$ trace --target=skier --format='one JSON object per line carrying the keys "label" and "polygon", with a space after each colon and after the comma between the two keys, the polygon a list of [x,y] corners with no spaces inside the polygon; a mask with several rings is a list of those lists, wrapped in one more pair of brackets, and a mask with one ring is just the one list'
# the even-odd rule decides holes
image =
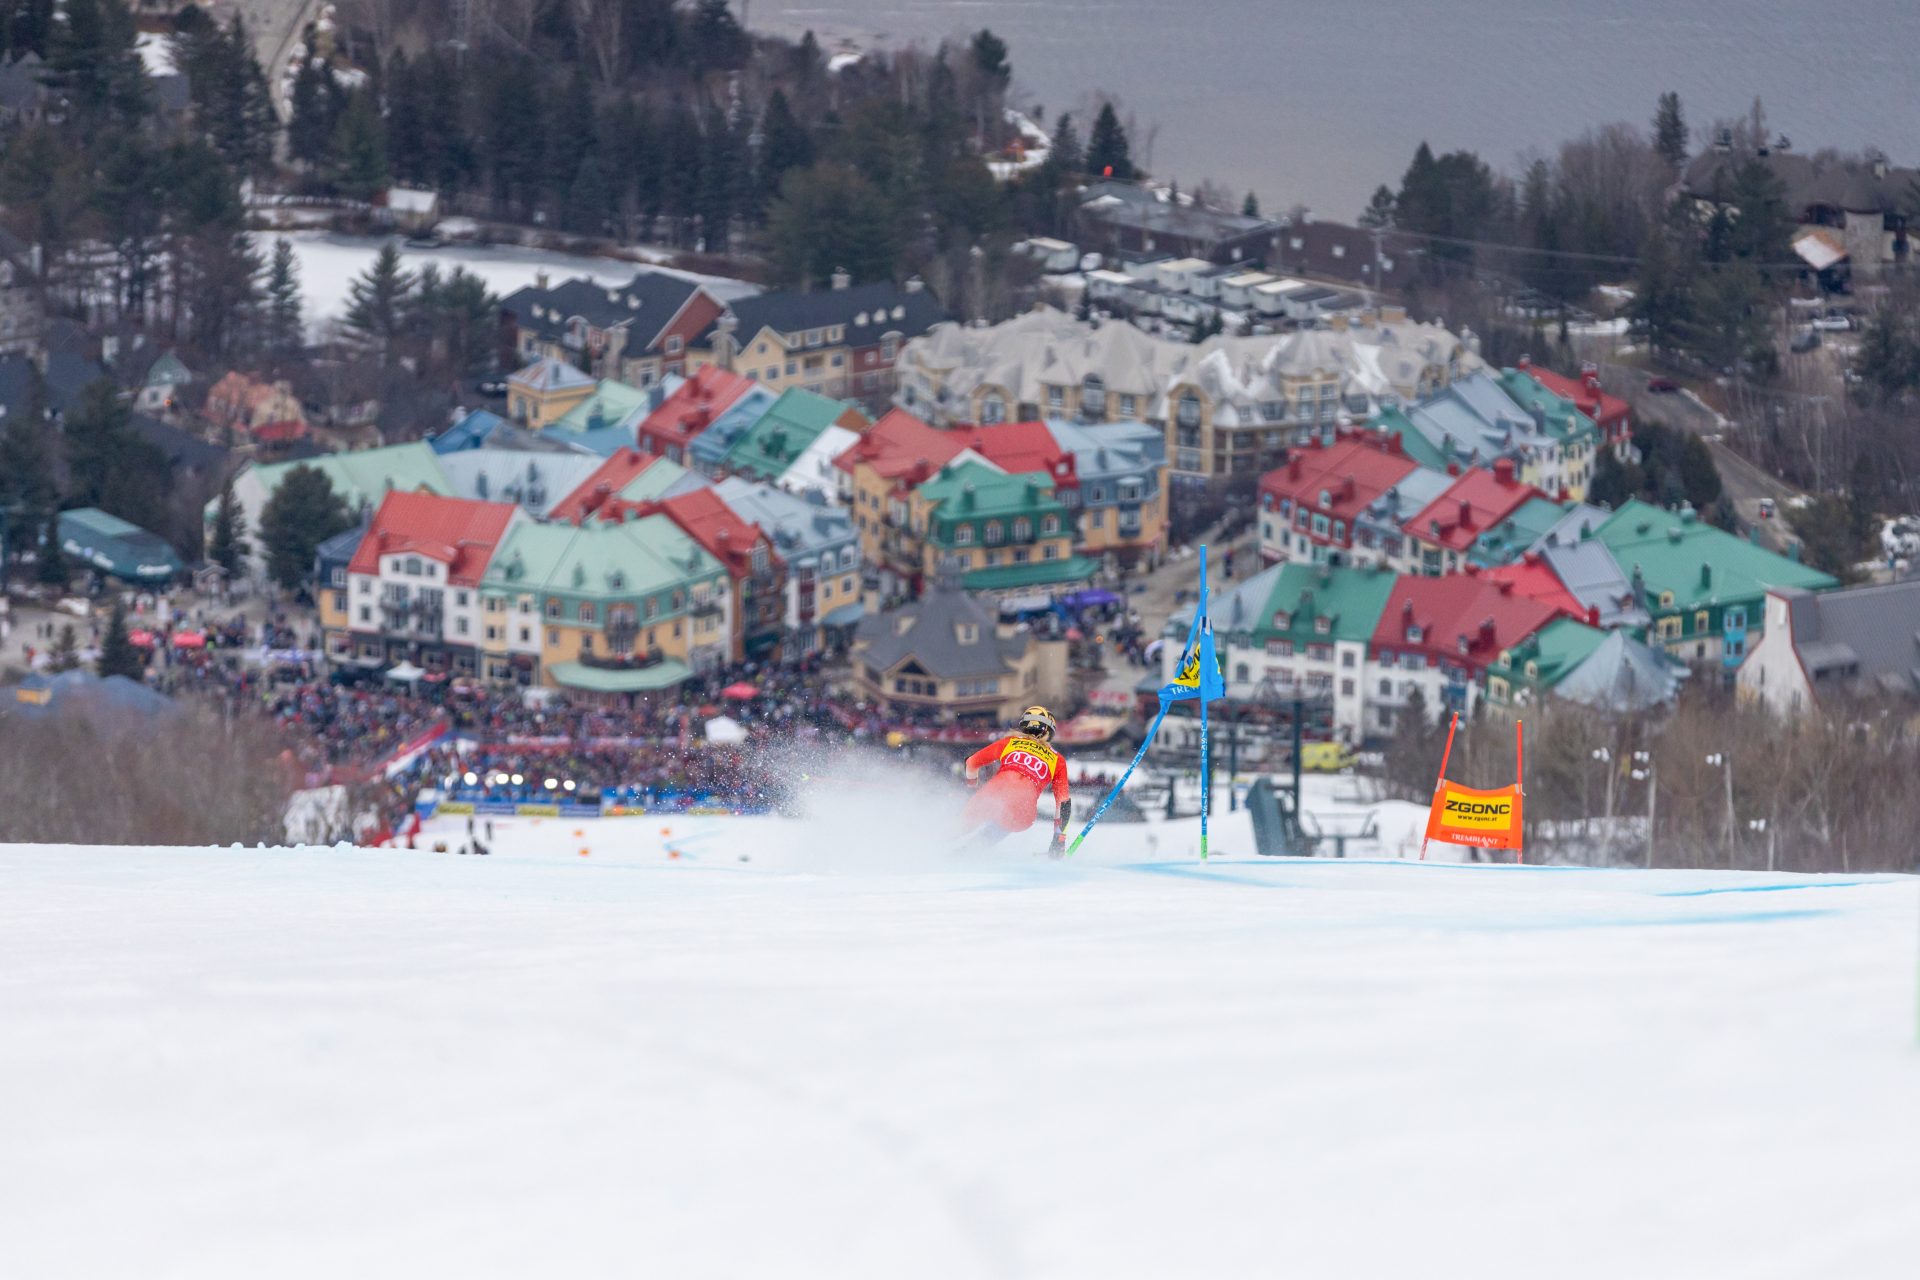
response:
{"label": "skier", "polygon": [[1049,855],[1058,858],[1064,851],[1064,829],[1072,811],[1064,758],[1050,745],[1056,726],[1053,716],[1043,706],[1030,706],[1020,714],[1015,733],[1000,738],[971,755],[965,762],[967,782],[975,783],[985,765],[998,765],[997,772],[971,797],[963,813],[962,826],[966,844],[991,844],[1010,834],[1029,829],[1036,820],[1039,797],[1050,786],[1057,804]]}

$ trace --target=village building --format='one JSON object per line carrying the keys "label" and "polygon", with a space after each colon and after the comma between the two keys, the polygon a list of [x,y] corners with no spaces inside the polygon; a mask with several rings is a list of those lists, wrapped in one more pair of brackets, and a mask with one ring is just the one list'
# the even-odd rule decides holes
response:
{"label": "village building", "polygon": [[788,633],[782,651],[790,658],[827,650],[844,650],[850,642],[853,628],[864,615],[861,563],[857,534],[849,514],[812,491],[803,497],[767,483],[757,483],[735,476],[715,484],[714,491],[738,516],[767,532],[786,567],[784,623]]}
{"label": "village building", "polygon": [[1407,540],[1402,566],[1407,572],[1433,577],[1459,570],[1469,564],[1499,564],[1518,557],[1561,518],[1561,508],[1538,489],[1519,480],[1511,459],[1499,458],[1488,468],[1475,468],[1458,475],[1442,493],[1402,526]]}
{"label": "village building", "polygon": [[704,365],[683,380],[664,384],[672,388],[658,404],[638,422],[633,443],[641,451],[666,457],[681,465],[692,465],[694,458],[690,447],[695,439],[717,423],[738,424],[740,431],[757,419],[775,401],[776,393],[715,365]]}
{"label": "village building", "polygon": [[884,281],[855,286],[845,272],[836,272],[829,290],[771,292],[731,301],[714,326],[711,340],[714,360],[724,368],[780,392],[797,386],[831,398],[885,399],[894,390],[894,367],[903,346],[946,318],[943,308],[916,277],[901,285]]}
{"label": "village building", "polygon": [[500,544],[482,581],[482,672],[489,680],[563,688],[590,699],[624,703],[681,684],[691,673],[728,662],[731,605],[724,567],[665,515],[594,521],[579,526],[522,522]]}
{"label": "village building", "polygon": [[1118,566],[1153,565],[1165,551],[1169,520],[1165,433],[1140,422],[1120,421],[1090,425],[1053,418],[1045,426],[1058,447],[1072,459],[1076,484],[1058,486],[1057,497],[1074,515],[1077,525],[1077,549],[1083,555],[1105,559]]}
{"label": "village building", "polygon": [[1844,713],[1851,704],[1892,699],[1901,702],[1909,713],[1920,696],[1920,580],[1909,580],[1819,592],[1785,586],[1767,591],[1763,605],[1765,626],[1736,673],[1740,697],[1760,703],[1782,718],[1797,719],[1821,713]]}
{"label": "village building", "polygon": [[1486,672],[1498,659],[1564,613],[1551,604],[1525,597],[1508,585],[1479,575],[1451,574],[1445,577],[1399,576],[1369,640],[1362,677],[1366,700],[1365,733],[1392,736],[1416,691],[1428,717],[1437,718],[1448,711],[1470,716],[1485,685]]}
{"label": "village building", "polygon": [[1007,473],[985,461],[971,458],[950,463],[911,492],[908,502],[908,525],[920,548],[922,580],[957,579],[966,590],[995,592],[1003,596],[1038,596],[1042,604],[1059,590],[1086,583],[1099,566],[1093,561],[1074,554],[1074,524],[1070,511],[1056,496],[1052,476],[1042,471]]}
{"label": "village building", "polygon": [[555,357],[543,355],[511,375],[507,379],[509,415],[517,424],[538,431],[554,425],[571,410],[592,396],[598,385],[596,380],[573,365]]}
{"label": "village building", "polygon": [[[855,443],[872,422],[857,406],[796,387],[783,392],[764,414],[735,440],[717,463],[718,472],[785,485],[784,479],[809,453],[814,455],[812,470],[817,484],[819,463],[815,447],[824,438],[827,461]],[[827,492],[838,491],[830,475],[825,478]]]}
{"label": "village building", "polygon": [[921,598],[884,613],[867,615],[857,626],[853,646],[854,685],[861,696],[899,715],[930,716],[977,722],[997,733],[1030,703],[1059,704],[1067,694],[1066,643],[1041,640],[1029,630],[1002,621],[990,605],[952,586],[937,585]]}
{"label": "village building", "polygon": [[1261,477],[1258,493],[1260,545],[1263,561],[1299,560],[1336,565],[1385,561],[1397,564],[1402,560],[1400,521],[1395,519],[1387,539],[1376,539],[1369,529],[1363,545],[1361,517],[1385,497],[1398,498],[1397,487],[1422,468],[1404,452],[1401,434],[1385,435],[1367,429],[1340,430],[1331,444],[1314,443],[1284,451],[1284,463]]}
{"label": "village building", "polygon": [[302,404],[286,380],[270,381],[256,379],[236,370],[226,374],[210,388],[202,409],[203,416],[215,430],[230,432],[238,438],[260,444],[287,445],[306,436],[309,430]]}
{"label": "village building", "polygon": [[1838,585],[1832,576],[1776,554],[1699,519],[1691,507],[1671,512],[1639,501],[1629,501],[1595,532],[1627,574],[1633,595],[1651,619],[1649,638],[1672,656],[1693,665],[1717,668],[1731,674],[1743,661],[1766,625],[1763,607],[1767,592],[1781,587],[1818,591]]}
{"label": "village building", "polygon": [[636,387],[648,387],[668,376],[687,373],[709,357],[701,343],[723,310],[723,304],[699,284],[663,271],[640,271],[625,286],[607,286],[581,277],[550,287],[543,280],[510,295],[501,303],[502,343],[509,361],[530,363],[544,357],[575,365],[597,379],[614,379]]}
{"label": "village building", "polygon": [[472,501],[419,492],[390,492],[381,500],[346,569],[345,627],[324,632],[329,659],[365,666],[379,666],[408,661],[431,673],[471,677],[480,675],[481,612],[479,586],[495,548],[513,525],[526,518],[510,503]]}

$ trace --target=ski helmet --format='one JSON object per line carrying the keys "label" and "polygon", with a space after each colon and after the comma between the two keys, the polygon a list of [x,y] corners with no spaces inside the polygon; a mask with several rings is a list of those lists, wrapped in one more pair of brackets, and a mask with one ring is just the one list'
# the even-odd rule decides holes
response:
{"label": "ski helmet", "polygon": [[1026,708],[1020,715],[1017,726],[1020,733],[1046,741],[1053,737],[1056,729],[1055,719],[1045,707],[1036,705]]}

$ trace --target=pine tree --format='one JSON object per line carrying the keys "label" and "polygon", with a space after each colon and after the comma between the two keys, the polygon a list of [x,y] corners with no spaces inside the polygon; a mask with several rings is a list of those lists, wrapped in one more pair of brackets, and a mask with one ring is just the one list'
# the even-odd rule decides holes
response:
{"label": "pine tree", "polygon": [[72,623],[66,623],[61,627],[49,652],[49,670],[57,674],[75,670],[81,665],[76,631]]}
{"label": "pine tree", "polygon": [[229,479],[223,487],[216,507],[207,545],[207,558],[225,570],[229,578],[237,577],[242,563],[249,553],[249,547],[244,535],[244,514]]}
{"label": "pine tree", "polygon": [[1689,129],[1685,121],[1680,98],[1677,92],[1670,91],[1660,95],[1653,123],[1653,141],[1655,149],[1676,173],[1685,164],[1688,157]]}
{"label": "pine tree", "polygon": [[331,155],[333,140],[343,105],[343,94],[330,69],[319,58],[308,58],[296,73],[291,95],[291,117],[288,127],[288,152],[292,159],[313,167],[325,166]]}
{"label": "pine tree", "polygon": [[1112,105],[1109,101],[1103,104],[1095,122],[1087,147],[1086,170],[1094,175],[1129,181],[1138,175],[1131,161],[1129,141]]}
{"label": "pine tree", "polygon": [[78,123],[88,128],[111,126],[135,127],[148,115],[148,80],[136,44],[137,33],[133,17],[122,0],[66,0],[61,10],[64,20],[54,25],[50,41],[48,64],[54,80],[67,97]]}
{"label": "pine tree", "polygon": [[1363,228],[1376,229],[1390,226],[1394,223],[1396,199],[1393,191],[1385,185],[1378,185],[1367,206],[1359,215],[1358,222]]}
{"label": "pine tree", "polygon": [[844,268],[859,282],[888,279],[893,276],[895,246],[892,220],[881,192],[863,174],[844,166],[822,164],[790,173],[768,213],[768,233],[776,275],[781,282],[805,287],[823,284],[836,269]]}
{"label": "pine tree", "polygon": [[237,15],[225,28],[204,17],[178,25],[174,39],[177,61],[187,77],[198,125],[206,138],[229,164],[245,172],[260,169],[270,161],[277,125],[264,76],[253,54],[251,39],[242,16]]}
{"label": "pine tree", "polygon": [[561,218],[562,225],[567,229],[585,235],[605,235],[613,203],[613,192],[596,152],[589,149],[579,163],[566,196]]}
{"label": "pine tree", "polygon": [[260,520],[260,535],[270,577],[287,591],[297,590],[312,572],[315,553],[321,543],[351,527],[352,519],[324,472],[302,463],[289,471],[263,509]]}
{"label": "pine tree", "polygon": [[[32,531],[43,527],[57,497],[40,376],[31,362],[24,367],[29,381],[28,395],[0,424],[0,523],[4,524],[7,551],[15,555],[32,545]],[[0,576],[4,576],[5,565],[0,565]]]}
{"label": "pine tree", "polygon": [[983,76],[1004,88],[1011,82],[1011,67],[1008,61],[1008,47],[1005,41],[990,30],[983,28],[973,36],[970,48],[976,68]]}
{"label": "pine tree", "polygon": [[139,681],[144,673],[144,663],[141,655],[129,639],[125,606],[123,600],[116,594],[106,630],[103,635],[96,663],[97,674],[103,678],[117,675]]}
{"label": "pine tree", "polygon": [[403,269],[398,251],[391,241],[384,245],[366,272],[351,283],[344,323],[367,343],[379,349],[383,365],[392,365],[397,355],[397,342],[404,324],[409,298],[415,283],[413,276]]}
{"label": "pine tree", "polygon": [[1243,201],[1241,212],[1244,217],[1256,218],[1260,216],[1260,205],[1256,194],[1250,190]]}
{"label": "pine tree", "polygon": [[384,126],[373,93],[368,89],[350,95],[336,125],[329,148],[329,165],[333,185],[344,195],[352,199],[371,200],[389,185],[390,177],[386,153]]}
{"label": "pine tree", "polygon": [[779,190],[782,181],[790,171],[808,166],[813,161],[813,145],[811,136],[796,116],[784,91],[776,88],[770,96],[762,119],[759,182],[763,204]]}
{"label": "pine tree", "polygon": [[290,241],[283,236],[276,240],[266,283],[266,340],[269,354],[276,359],[284,359],[298,352],[304,344],[302,305],[298,269]]}
{"label": "pine tree", "polygon": [[1086,172],[1086,158],[1070,113],[1063,113],[1058,120],[1052,137],[1048,166],[1064,176]]}

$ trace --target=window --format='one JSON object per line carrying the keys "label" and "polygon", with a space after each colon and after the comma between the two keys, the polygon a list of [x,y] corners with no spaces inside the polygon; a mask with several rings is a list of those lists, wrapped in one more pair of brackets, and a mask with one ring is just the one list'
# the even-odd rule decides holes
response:
{"label": "window", "polygon": [[683,340],[680,335],[674,334],[668,336],[665,343],[665,350],[668,355],[680,354],[683,349]]}
{"label": "window", "polygon": [[358,589],[361,594],[371,594],[373,587],[373,583],[371,578],[363,577],[358,580]]}
{"label": "window", "polygon": [[655,620],[659,614],[659,600],[655,597],[649,597],[645,602],[645,619],[650,622]]}
{"label": "window", "polygon": [[1346,650],[1341,653],[1341,667],[1349,669],[1353,668],[1355,664],[1355,656],[1352,650]]}
{"label": "window", "polygon": [[578,606],[576,616],[579,623],[590,624],[595,621],[595,610],[593,604],[583,602]]}
{"label": "window", "polygon": [[787,376],[794,376],[798,370],[798,361],[790,360],[785,363],[785,372]]}
{"label": "window", "polygon": [[1098,374],[1089,374],[1083,382],[1082,411],[1090,415],[1103,415],[1105,411],[1106,394],[1103,380]]}
{"label": "window", "polygon": [[1355,681],[1349,677],[1341,680],[1341,692],[1343,696],[1352,696],[1355,690]]}
{"label": "window", "polygon": [[967,545],[973,542],[974,531],[971,525],[962,523],[954,526],[952,539],[955,545]]}
{"label": "window", "polygon": [[1057,385],[1047,386],[1047,398],[1049,407],[1056,409],[1062,408],[1064,403],[1064,388]]}
{"label": "window", "polygon": [[366,605],[362,605],[359,610],[359,618],[362,623],[370,623],[372,612],[371,607]]}
{"label": "window", "polygon": [[561,602],[557,599],[549,598],[546,603],[546,608],[545,612],[548,619],[558,619],[561,615]]}
{"label": "window", "polygon": [[1054,560],[1058,558],[1058,554],[1059,548],[1057,544],[1050,543],[1043,546],[1043,560]]}
{"label": "window", "polygon": [[460,616],[455,619],[455,630],[457,634],[464,635],[468,634],[469,630],[469,620],[464,616]]}
{"label": "window", "polygon": [[896,339],[888,338],[881,345],[881,358],[884,362],[891,363],[896,359],[898,345]]}
{"label": "window", "polygon": [[1042,519],[1041,530],[1044,535],[1053,535],[1059,532],[1059,517],[1049,514]]}
{"label": "window", "polygon": [[1706,610],[1700,610],[1696,612],[1694,629],[1696,634],[1705,634],[1709,628],[1710,622],[1710,612]]}
{"label": "window", "polygon": [[1183,427],[1196,428],[1200,423],[1200,403],[1196,395],[1189,393],[1183,395],[1178,402],[1177,415],[1178,424]]}
{"label": "window", "polygon": [[1013,540],[1022,542],[1032,540],[1032,523],[1027,517],[1019,517],[1013,521]]}
{"label": "window", "polygon": [[1136,397],[1132,394],[1121,394],[1120,399],[1120,412],[1123,417],[1130,418],[1136,416]]}
{"label": "window", "polygon": [[459,606],[464,607],[468,605],[469,601],[468,591],[463,590],[455,592],[455,603]]}
{"label": "window", "polygon": [[422,569],[422,562],[419,557],[408,557],[404,563],[403,572],[410,576],[420,576]]}
{"label": "window", "polygon": [[530,628],[523,626],[519,629],[519,641],[522,643],[531,643],[531,633]]}
{"label": "window", "polygon": [[1003,529],[1000,521],[993,520],[987,522],[985,526],[985,541],[987,545],[992,546],[1000,544],[1003,540]]}
{"label": "window", "polygon": [[1407,638],[1410,643],[1417,644],[1422,643],[1422,628],[1417,625],[1407,628]]}
{"label": "window", "polygon": [[496,626],[488,626],[485,630],[486,639],[490,642],[498,641],[499,637],[499,628]]}

